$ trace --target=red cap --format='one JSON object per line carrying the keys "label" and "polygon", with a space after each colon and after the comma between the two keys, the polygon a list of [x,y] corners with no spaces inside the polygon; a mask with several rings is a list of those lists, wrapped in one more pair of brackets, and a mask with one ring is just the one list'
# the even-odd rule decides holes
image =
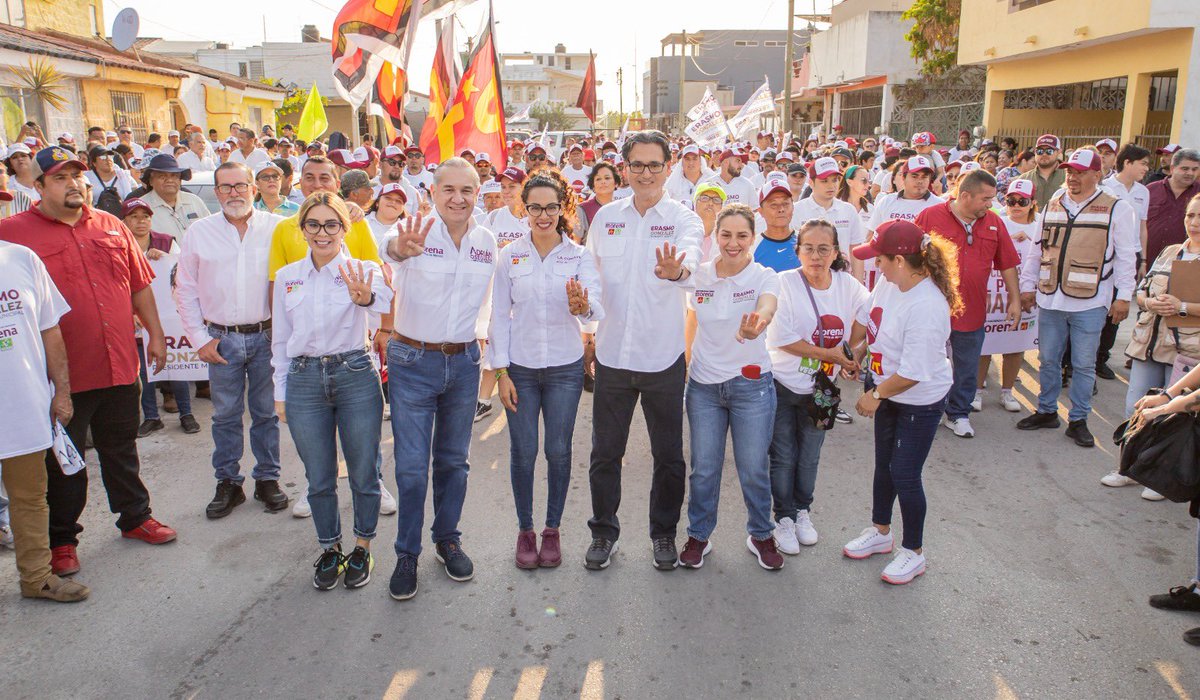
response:
{"label": "red cap", "polygon": [[513,167],[509,167],[497,176],[497,180],[506,179],[506,178],[517,184],[522,184],[527,177],[525,172],[519,168]]}
{"label": "red cap", "polygon": [[1182,148],[1177,144],[1169,144],[1161,148],[1156,149],[1156,153],[1162,155],[1172,155]]}
{"label": "red cap", "polygon": [[852,253],[856,259],[865,260],[882,255],[906,255],[920,252],[923,238],[926,233],[914,223],[904,220],[892,220],[880,226],[869,241],[854,248]]}
{"label": "red cap", "polygon": [[1080,148],[1074,151],[1068,160],[1058,166],[1061,169],[1069,168],[1080,172],[1101,170],[1101,160],[1100,156],[1097,152],[1087,149]]}
{"label": "red cap", "polygon": [[1061,141],[1056,135],[1050,134],[1044,134],[1037,139],[1035,147],[1048,147],[1053,148],[1056,150],[1061,150]]}

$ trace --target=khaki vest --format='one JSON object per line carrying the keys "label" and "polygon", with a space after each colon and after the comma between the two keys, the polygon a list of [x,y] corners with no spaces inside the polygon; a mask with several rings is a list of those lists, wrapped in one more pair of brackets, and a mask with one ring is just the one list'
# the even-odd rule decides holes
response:
{"label": "khaki vest", "polygon": [[[1173,364],[1179,354],[1192,359],[1200,358],[1200,328],[1193,327],[1167,328],[1164,323],[1165,318],[1147,310],[1140,310],[1137,315],[1130,342],[1124,354],[1132,358],[1144,361],[1151,360],[1169,365]],[[1150,298],[1167,293],[1172,270],[1172,263],[1181,257],[1182,244],[1175,244],[1165,248],[1153,263],[1134,294],[1141,293]]]}
{"label": "khaki vest", "polygon": [[1112,275],[1112,258],[1106,258],[1113,211],[1118,199],[1102,191],[1085,205],[1076,217],[1072,218],[1060,201],[1065,193],[1055,196],[1049,201],[1044,215],[1041,244],[1042,254],[1038,285],[1038,291],[1045,294],[1053,294],[1060,289],[1065,296],[1078,299],[1090,299],[1096,296],[1101,282]]}

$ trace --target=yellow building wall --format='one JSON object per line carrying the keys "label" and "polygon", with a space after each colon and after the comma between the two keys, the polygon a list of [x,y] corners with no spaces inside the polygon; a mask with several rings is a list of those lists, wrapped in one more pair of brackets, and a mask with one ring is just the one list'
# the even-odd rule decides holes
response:
{"label": "yellow building wall", "polygon": [[[274,111],[277,103],[267,99],[246,97],[241,104],[241,122],[252,126],[256,131],[261,132],[262,125],[270,125],[278,132]],[[258,108],[262,118],[256,122],[251,115],[251,108]]]}
{"label": "yellow building wall", "polygon": [[1031,52],[1057,48],[1146,29],[1149,24],[1151,0],[1123,0],[1119,2],[1091,0],[1057,0],[1023,10],[1010,12],[1008,1],[988,0],[969,0],[962,3],[959,30],[958,59],[963,65],[1009,58]]}
{"label": "yellow building wall", "polygon": [[102,0],[24,0],[25,12],[25,27],[32,30],[45,29],[52,29],[80,36],[89,37],[97,35],[92,29],[93,12],[96,19],[96,25],[100,34],[106,36],[111,28],[106,28],[104,17]]}
{"label": "yellow building wall", "polygon": [[176,89],[157,85],[149,85],[144,83],[117,80],[83,79],[81,85],[83,104],[82,109],[84,121],[87,126],[100,126],[108,130],[115,129],[111,92],[116,91],[133,93],[142,95],[147,132],[155,132],[164,133],[172,128],[171,108],[168,101],[176,95]]}

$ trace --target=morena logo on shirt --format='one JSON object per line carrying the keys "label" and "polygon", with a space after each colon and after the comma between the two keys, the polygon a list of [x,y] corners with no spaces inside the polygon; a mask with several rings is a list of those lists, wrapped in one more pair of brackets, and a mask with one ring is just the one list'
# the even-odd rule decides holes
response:
{"label": "morena logo on shirt", "polygon": [[512,256],[511,261],[511,265],[518,265],[527,262],[530,258],[530,253],[520,253]]}
{"label": "morena logo on shirt", "polygon": [[605,225],[608,236],[621,235],[626,225],[624,222],[610,222]]}
{"label": "morena logo on shirt", "polygon": [[289,294],[302,288],[304,283],[303,280],[289,280],[284,283],[285,290],[285,294]]}
{"label": "morena logo on shirt", "polygon": [[875,342],[882,320],[882,315],[883,311],[882,307],[873,307],[869,315],[869,322],[867,326],[868,336],[868,342],[871,343]]}
{"label": "morena logo on shirt", "polygon": [[493,263],[493,252],[486,250],[478,249],[473,246],[469,249],[469,258],[471,261],[489,264]]}
{"label": "morena logo on shirt", "polygon": [[838,316],[827,314],[821,315],[821,324],[824,328],[820,330],[814,329],[812,336],[812,343],[818,347],[831,348],[835,347],[841,342],[845,335],[845,329],[842,321]]}
{"label": "morena logo on shirt", "polygon": [[711,303],[715,294],[715,290],[705,290],[697,289],[695,292],[695,303],[700,304]]}
{"label": "morena logo on shirt", "polygon": [[425,247],[423,250],[423,254],[432,257],[444,257],[444,249],[437,247]]}
{"label": "morena logo on shirt", "polygon": [[673,238],[675,227],[674,225],[652,225],[650,228],[650,237],[656,239]]}

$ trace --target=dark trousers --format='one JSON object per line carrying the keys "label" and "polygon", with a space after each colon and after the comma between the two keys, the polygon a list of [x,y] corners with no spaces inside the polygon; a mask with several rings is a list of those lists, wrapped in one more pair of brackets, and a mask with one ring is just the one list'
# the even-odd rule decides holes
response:
{"label": "dark trousers", "polygon": [[[87,430],[91,428],[93,443],[98,454],[102,480],[108,496],[110,510],[119,516],[115,525],[123,532],[137,527],[150,518],[149,494],[139,475],[140,468],[136,442],[139,419],[140,386],[133,384],[73,393],[74,416],[65,429],[81,455],[86,456],[85,442]],[[50,546],[76,545],[83,528],[78,522],[86,503],[88,484],[87,468],[71,476],[64,475],[52,451],[47,451],[46,462],[48,477],[47,499],[49,506]]]}
{"label": "dark trousers", "polygon": [[653,463],[649,510],[651,538],[675,536],[685,493],[686,465],[683,458],[683,400],[686,381],[686,364],[682,355],[669,368],[658,372],[639,372],[607,367],[597,361],[593,405],[593,441],[589,473],[593,512],[589,525],[594,537],[616,540],[621,532],[617,515],[621,496],[621,470],[634,410],[639,398],[649,434]]}
{"label": "dark trousers", "polygon": [[945,399],[923,406],[913,406],[889,400],[882,401],[875,415],[875,468],[873,484],[872,522],[879,525],[891,525],[894,502],[899,499],[903,525],[902,546],[911,550],[922,549],[926,502],[921,475],[925,461],[930,451],[945,405]]}

